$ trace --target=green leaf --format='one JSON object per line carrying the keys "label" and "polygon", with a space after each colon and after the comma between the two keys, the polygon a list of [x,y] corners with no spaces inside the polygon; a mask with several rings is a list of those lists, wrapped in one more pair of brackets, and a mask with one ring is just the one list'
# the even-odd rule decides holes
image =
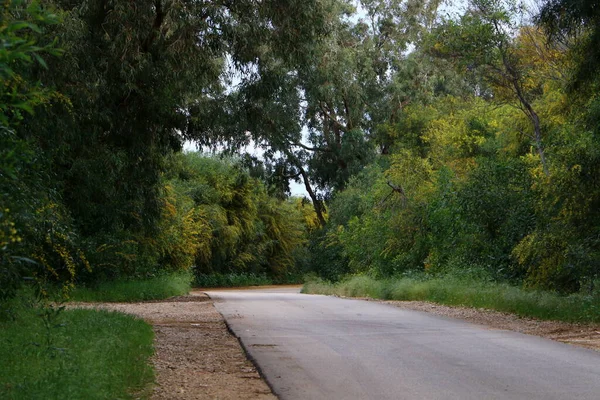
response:
{"label": "green leaf", "polygon": [[21,102],[23,103],[19,103],[12,106],[15,108],[17,108],[25,111],[31,114],[33,114],[33,108],[26,102]]}
{"label": "green leaf", "polygon": [[44,69],[48,69],[48,68],[47,64],[43,58],[36,53],[32,53],[33,57],[37,60]]}

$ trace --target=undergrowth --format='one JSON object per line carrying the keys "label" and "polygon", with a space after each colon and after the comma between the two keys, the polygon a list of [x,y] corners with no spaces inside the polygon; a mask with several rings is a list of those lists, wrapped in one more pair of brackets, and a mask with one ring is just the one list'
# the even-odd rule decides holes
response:
{"label": "undergrowth", "polygon": [[149,358],[153,352],[153,332],[151,326],[139,319],[120,313],[104,311],[79,309],[69,310],[48,309],[39,305],[27,304],[22,299],[1,305],[4,311],[0,323],[0,399],[128,399],[149,397],[153,378],[153,371],[149,363]]}
{"label": "undergrowth", "polygon": [[216,273],[214,274],[197,274],[195,278],[195,286],[204,288],[213,287],[233,287],[256,286],[273,285],[274,281],[265,275],[261,275],[250,273],[236,273],[222,274]]}
{"label": "undergrowth", "polygon": [[528,290],[506,284],[459,279],[450,277],[423,279],[417,278],[402,278],[378,280],[365,276],[355,276],[346,280],[333,284],[317,279],[310,280],[303,286],[303,293],[313,293],[353,297],[368,297],[387,300],[416,300],[436,302],[441,304],[490,309],[517,314],[521,316],[549,320],[558,320],[572,322],[600,322],[600,294],[573,294],[565,297],[549,291]]}
{"label": "undergrowth", "polygon": [[191,288],[192,274],[188,272],[176,272],[178,273],[167,274],[143,280],[127,280],[103,282],[93,287],[78,287],[73,290],[71,294],[71,300],[75,301],[90,302],[129,302],[164,299],[175,296],[187,294]]}

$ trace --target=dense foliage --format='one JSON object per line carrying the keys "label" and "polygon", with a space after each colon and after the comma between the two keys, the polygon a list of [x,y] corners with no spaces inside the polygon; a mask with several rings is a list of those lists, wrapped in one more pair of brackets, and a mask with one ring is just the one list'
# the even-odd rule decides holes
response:
{"label": "dense foliage", "polygon": [[[440,20],[416,42],[414,51],[401,59],[408,65],[413,58],[430,57],[421,67],[426,80],[438,86],[425,97],[417,98],[402,107],[402,114],[395,122],[379,126],[385,130],[385,150],[378,153],[374,162],[350,179],[344,190],[337,190],[329,206],[330,219],[316,246],[314,265],[323,277],[335,280],[349,274],[368,274],[379,278],[424,271],[431,275],[449,274],[481,280],[507,282],[563,292],[593,291],[600,273],[598,230],[599,226],[598,158],[597,79],[589,75],[589,59],[580,57],[582,46],[590,46],[596,34],[595,16],[577,16],[561,13],[564,6],[575,13],[567,1],[548,4],[538,21],[551,23],[550,31],[526,21],[526,10],[517,4],[488,0],[472,0],[463,15]],[[592,89],[575,92],[568,90],[583,78],[582,71]],[[570,24],[558,39],[555,29]],[[439,65],[447,66],[443,77]]]}
{"label": "dense foliage", "polygon": [[[67,290],[76,284],[95,285],[108,280],[146,279],[192,269],[199,276],[253,276],[280,279],[309,269],[333,281],[347,274],[366,273],[384,277],[419,271],[434,275],[450,273],[568,292],[593,289],[600,270],[599,98],[596,74],[597,13],[591,2],[549,1],[532,20],[523,5],[503,0],[471,0],[460,13],[442,13],[440,1],[374,1],[348,2],[340,0],[203,2],[159,0],[135,2],[10,0],[2,5],[0,67],[3,90],[0,100],[0,298],[13,297],[23,281],[58,282]],[[185,140],[233,153],[251,142],[263,151],[220,158],[181,152]],[[303,182],[309,200],[289,199],[289,181]]]}
{"label": "dense foliage", "polygon": [[168,172],[164,178],[169,180],[166,187],[169,194],[166,206],[169,217],[175,220],[170,225],[171,232],[166,228],[161,230],[161,235],[172,235],[172,239],[160,240],[165,246],[163,264],[185,268],[193,264],[196,275],[203,275],[242,272],[279,278],[296,273],[296,256],[305,240],[309,225],[305,219],[307,212],[309,219],[314,212],[311,206],[298,199],[281,200],[268,195],[266,187],[258,180],[249,176],[238,163],[221,159],[204,157],[196,153],[176,154],[170,158]]}
{"label": "dense foliage", "polygon": [[[105,280],[143,278],[196,267],[197,272],[239,270],[284,275],[295,269],[294,253],[305,237],[302,209],[295,204],[271,197],[264,185],[232,162],[177,155],[186,136],[208,144],[210,135],[202,138],[197,134],[205,125],[218,129],[219,115],[205,115],[227,89],[222,78],[228,69],[250,70],[274,55],[290,66],[304,58],[308,50],[297,44],[313,42],[323,31],[319,22],[326,11],[326,3],[306,1],[301,8],[291,2],[232,2],[160,1],[128,2],[89,0],[79,2],[12,0],[2,3],[0,67],[3,90],[0,100],[0,298],[11,298],[23,282],[34,281],[43,290],[47,283],[60,283],[66,292],[77,283],[94,285]],[[262,55],[266,42],[270,47],[270,57]]]}

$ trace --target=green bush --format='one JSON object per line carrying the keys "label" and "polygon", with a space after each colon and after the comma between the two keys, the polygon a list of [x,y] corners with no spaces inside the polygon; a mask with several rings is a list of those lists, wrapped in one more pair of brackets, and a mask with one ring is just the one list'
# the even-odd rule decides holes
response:
{"label": "green bush", "polygon": [[216,273],[212,274],[196,274],[195,279],[195,286],[203,288],[216,287],[238,287],[257,286],[270,285],[275,284],[273,280],[265,275],[259,275],[252,273],[231,273],[225,274]]}
{"label": "green bush", "polygon": [[265,275],[272,279],[281,279],[296,272],[295,251],[305,243],[307,228],[303,210],[294,199],[282,200],[270,196],[264,184],[252,177],[235,160],[210,157],[197,153],[175,154],[170,159],[171,168],[167,176],[169,184],[179,204],[186,206],[185,212],[191,212],[198,217],[194,223],[195,266],[194,270],[200,281],[205,281],[207,276],[234,276],[248,274],[257,277]]}
{"label": "green bush", "polygon": [[72,291],[70,299],[73,301],[92,302],[131,302],[164,299],[175,296],[188,294],[191,287],[192,275],[190,271],[181,271],[176,273],[166,274],[166,273],[152,278],[144,279],[133,279],[109,281],[99,283],[91,287],[77,287]]}

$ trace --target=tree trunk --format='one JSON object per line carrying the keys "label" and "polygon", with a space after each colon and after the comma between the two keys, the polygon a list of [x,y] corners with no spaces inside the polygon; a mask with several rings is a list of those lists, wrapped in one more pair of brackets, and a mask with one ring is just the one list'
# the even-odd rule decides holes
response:
{"label": "tree trunk", "polygon": [[308,193],[311,198],[316,214],[321,226],[325,226],[326,222],[323,214],[323,210],[321,202],[317,197],[312,188],[309,181],[308,175],[304,169],[300,166],[298,166],[304,182],[305,187]]}
{"label": "tree trunk", "polygon": [[323,206],[321,202],[317,197],[310,184],[309,178],[307,173],[299,159],[288,149],[284,149],[283,151],[290,161],[290,163],[297,167],[300,172],[301,177],[302,176],[305,187],[310,197],[318,219],[320,224],[322,227],[326,225],[326,221],[323,214]]}
{"label": "tree trunk", "polygon": [[519,75],[513,66],[509,61],[507,56],[504,52],[504,48],[500,47],[502,54],[502,59],[506,72],[524,112],[530,120],[534,129],[534,140],[536,149],[540,157],[540,160],[544,174],[548,176],[549,174],[542,141],[542,132],[539,117],[526,97],[522,90],[519,80]]}

